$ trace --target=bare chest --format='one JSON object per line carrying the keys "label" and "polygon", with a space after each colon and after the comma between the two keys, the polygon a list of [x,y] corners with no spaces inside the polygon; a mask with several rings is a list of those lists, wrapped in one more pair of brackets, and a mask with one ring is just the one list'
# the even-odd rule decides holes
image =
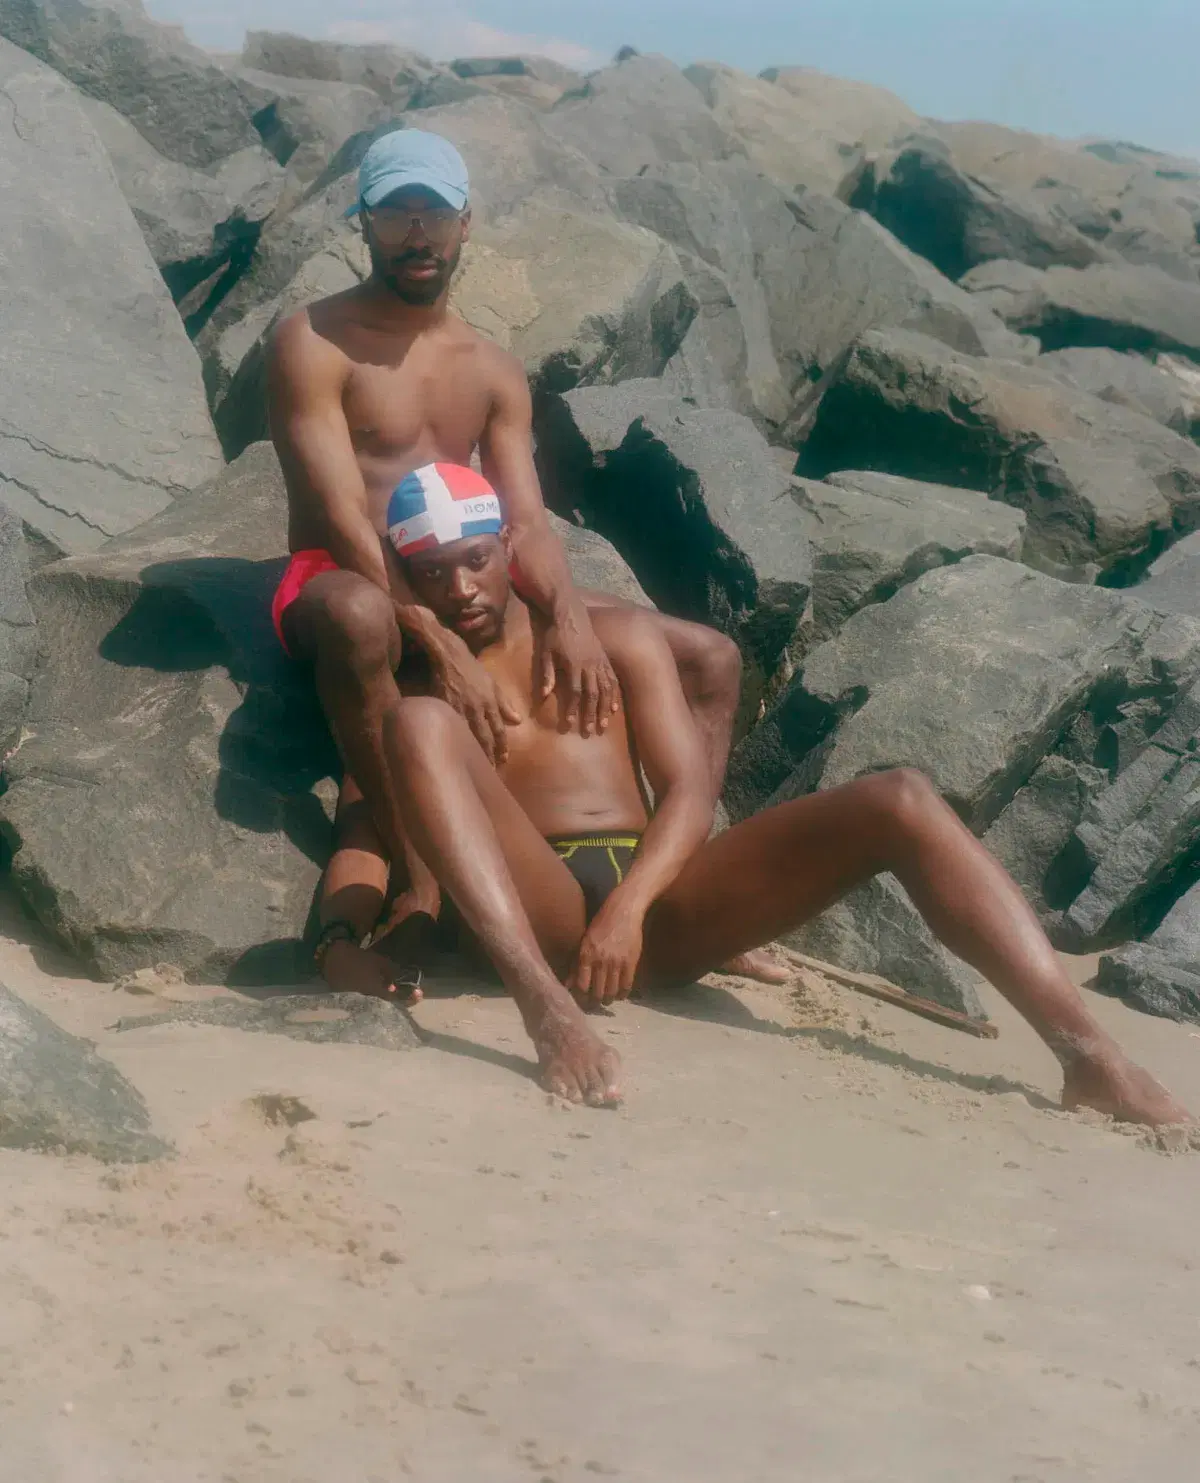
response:
{"label": "bare chest", "polygon": [[377,502],[384,502],[404,474],[427,462],[442,461],[469,464],[486,428],[492,397],[477,356],[448,349],[440,355],[433,346],[415,347],[395,364],[356,363],[343,394],[343,406],[355,453],[364,477],[374,513]]}

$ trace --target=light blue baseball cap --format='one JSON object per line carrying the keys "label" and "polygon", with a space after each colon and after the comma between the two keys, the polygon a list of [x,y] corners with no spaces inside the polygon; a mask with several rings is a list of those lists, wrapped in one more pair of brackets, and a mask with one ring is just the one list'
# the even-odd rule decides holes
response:
{"label": "light blue baseball cap", "polygon": [[469,187],[467,167],[457,149],[446,139],[433,133],[414,129],[400,129],[380,137],[369,148],[360,165],[357,202],[346,214],[351,217],[363,208],[377,205],[392,193],[407,187],[417,187],[438,195],[455,210],[462,211],[467,204]]}

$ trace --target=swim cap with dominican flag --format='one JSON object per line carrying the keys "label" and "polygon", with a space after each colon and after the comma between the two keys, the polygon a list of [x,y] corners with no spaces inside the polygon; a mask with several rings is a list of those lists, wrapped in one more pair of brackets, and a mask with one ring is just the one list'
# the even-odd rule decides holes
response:
{"label": "swim cap with dominican flag", "polygon": [[503,516],[499,497],[487,480],[470,468],[447,463],[434,463],[418,468],[406,476],[395,489],[389,501],[387,516],[388,535],[398,555],[407,556],[469,537],[498,533],[502,528]]}

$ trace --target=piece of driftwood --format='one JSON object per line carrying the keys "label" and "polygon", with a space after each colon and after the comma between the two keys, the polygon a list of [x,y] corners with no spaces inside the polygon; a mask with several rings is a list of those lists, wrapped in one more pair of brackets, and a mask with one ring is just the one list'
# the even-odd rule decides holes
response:
{"label": "piece of driftwood", "polygon": [[957,1029],[980,1038],[994,1039],[999,1037],[998,1027],[987,1021],[981,1021],[942,1006],[933,1001],[911,994],[880,976],[849,971],[791,949],[784,949],[787,957],[798,966],[815,971],[835,983],[881,1001],[893,1004],[915,1014],[951,1028]]}

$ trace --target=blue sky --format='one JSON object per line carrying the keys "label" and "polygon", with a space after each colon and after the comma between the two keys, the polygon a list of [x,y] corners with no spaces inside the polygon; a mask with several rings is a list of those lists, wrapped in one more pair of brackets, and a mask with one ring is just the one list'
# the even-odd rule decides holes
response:
{"label": "blue sky", "polygon": [[582,67],[600,65],[622,44],[664,53],[676,61],[721,60],[754,72],[770,64],[796,63],[890,87],[921,113],[944,118],[983,118],[1065,136],[1103,135],[1200,156],[1200,0],[812,0],[487,0],[339,0],[332,7],[327,0],[146,0],[148,10],[159,19],[182,22],[195,40],[208,47],[236,49],[247,26],[357,39],[393,39],[443,57],[520,49],[541,50]]}

